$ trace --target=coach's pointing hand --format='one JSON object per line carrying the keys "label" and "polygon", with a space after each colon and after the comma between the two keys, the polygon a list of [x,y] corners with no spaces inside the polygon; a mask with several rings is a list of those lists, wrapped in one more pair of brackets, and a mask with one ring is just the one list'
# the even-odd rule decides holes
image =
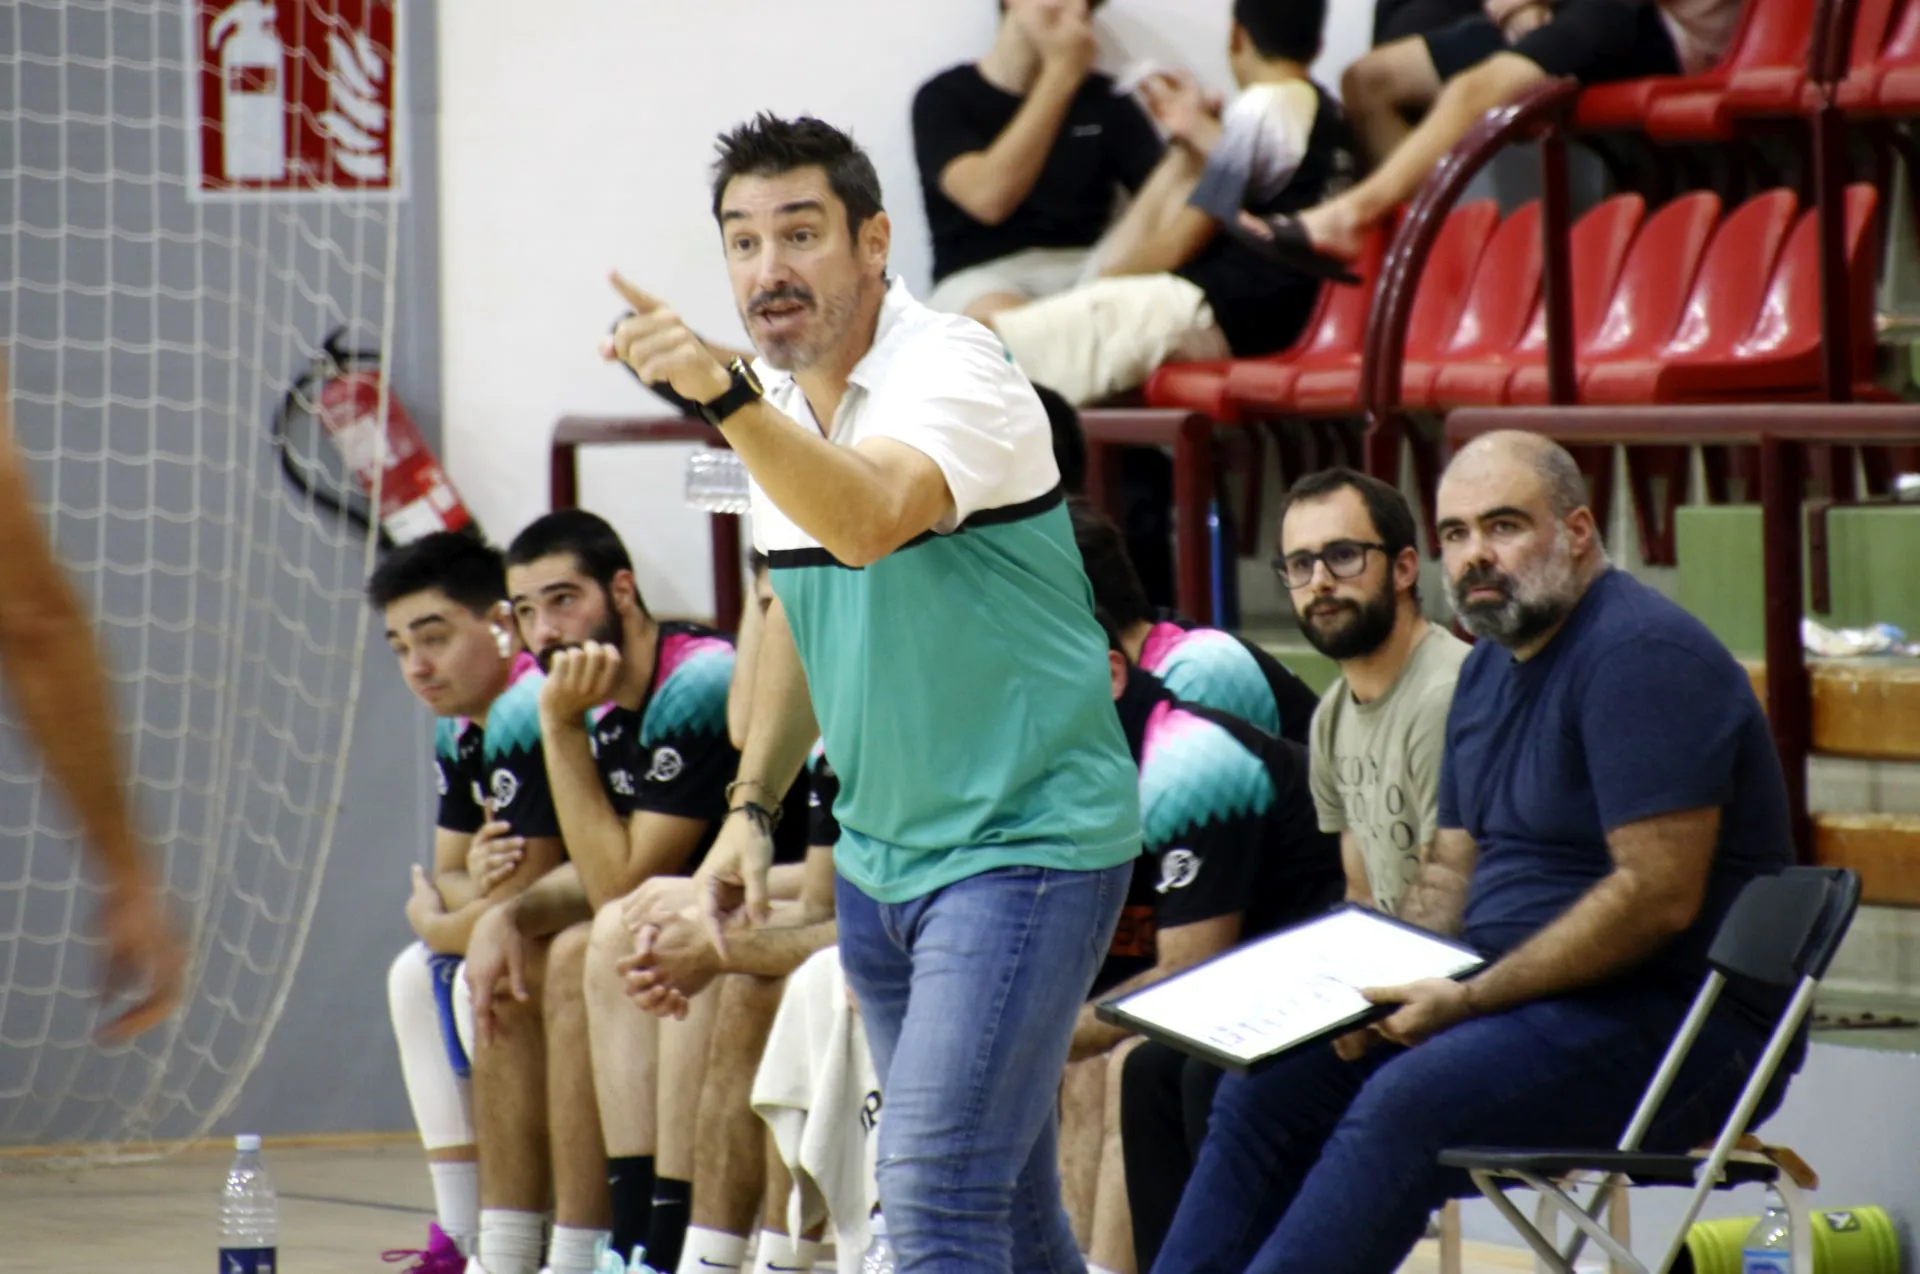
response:
{"label": "coach's pointing hand", "polygon": [[695,403],[708,403],[728,391],[732,375],[672,309],[633,286],[615,272],[609,277],[613,288],[632,309],[632,313],[617,324],[612,335],[601,344],[602,358],[625,363],[644,383],[668,385],[675,393]]}

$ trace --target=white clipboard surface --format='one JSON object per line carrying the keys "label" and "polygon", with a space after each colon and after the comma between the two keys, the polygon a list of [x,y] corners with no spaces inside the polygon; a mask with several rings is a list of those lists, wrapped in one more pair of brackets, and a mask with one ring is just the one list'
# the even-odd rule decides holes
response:
{"label": "white clipboard surface", "polygon": [[1152,985],[1096,1005],[1097,1016],[1238,1072],[1256,1071],[1288,1051],[1376,1021],[1392,1013],[1392,1006],[1373,1005],[1360,994],[1361,988],[1391,986],[1431,978],[1461,978],[1485,966],[1484,959],[1469,948],[1351,902],[1320,916],[1254,941]]}

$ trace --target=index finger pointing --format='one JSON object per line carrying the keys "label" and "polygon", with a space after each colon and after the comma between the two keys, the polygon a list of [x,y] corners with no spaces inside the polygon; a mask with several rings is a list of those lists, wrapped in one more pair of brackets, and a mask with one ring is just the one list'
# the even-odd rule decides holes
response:
{"label": "index finger pointing", "polygon": [[609,281],[616,292],[639,314],[647,314],[659,308],[661,303],[630,283],[616,270],[609,274]]}

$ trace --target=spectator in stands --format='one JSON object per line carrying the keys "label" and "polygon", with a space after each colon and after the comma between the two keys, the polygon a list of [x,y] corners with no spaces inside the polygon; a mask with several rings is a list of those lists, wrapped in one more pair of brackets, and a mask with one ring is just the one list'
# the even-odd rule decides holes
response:
{"label": "spectator in stands", "polygon": [[[1418,593],[1419,556],[1412,510],[1397,490],[1378,480],[1343,468],[1308,475],[1291,487],[1282,508],[1279,571],[1308,641],[1342,668],[1312,717],[1311,785],[1320,831],[1339,835],[1347,898],[1395,914],[1415,869],[1436,835],[1439,768],[1446,720],[1458,671],[1470,647],[1421,616]],[[1140,1271],[1153,1267],[1205,1134],[1218,1069],[1158,1043],[1147,1043],[1127,1058],[1123,1069],[1121,1113],[1135,1256]]]}
{"label": "spectator in stands", "polygon": [[1151,606],[1115,522],[1083,499],[1068,502],[1076,540],[1097,606],[1116,625],[1126,657],[1160,680],[1179,700],[1230,714],[1265,731],[1305,743],[1318,696],[1269,653],[1233,634],[1202,626],[1174,612]]}
{"label": "spectator in stands", "polygon": [[[1160,1256],[1159,1268],[1388,1274],[1399,1266],[1436,1206],[1467,1183],[1437,1167],[1438,1152],[1457,1145],[1608,1145],[1624,1126],[1702,977],[1710,939],[1742,885],[1792,860],[1785,784],[1762,711],[1742,668],[1695,618],[1607,562],[1578,468],[1563,448],[1535,435],[1506,433],[1480,438],[1454,456],[1438,491],[1439,535],[1452,599],[1465,626],[1482,639],[1462,667],[1441,769],[1438,834],[1401,907],[1402,918],[1464,939],[1492,961],[1467,981],[1435,980],[1369,991],[1370,999],[1400,1006],[1376,1028],[1288,1056],[1260,1075],[1222,1080],[1199,1161]],[[1772,1022],[1738,999],[1713,1012],[1646,1141],[1651,1150],[1697,1145],[1725,1116]],[[1762,1104],[1761,1117],[1775,1107],[1796,1056]]]}
{"label": "spectator in stands", "polygon": [[[459,968],[476,921],[487,909],[558,865],[563,856],[536,723],[542,676],[513,631],[501,553],[468,536],[438,532],[394,551],[382,561],[366,585],[367,602],[382,613],[387,639],[409,688],[437,717],[435,768],[439,797],[431,876],[416,865],[406,915],[419,940],[400,954],[389,971],[389,1002],[406,1088],[429,1161],[437,1219],[420,1261],[421,1274],[458,1274],[479,1232],[479,1188],[468,1086],[471,1015],[458,992]],[[469,871],[469,855],[512,862],[486,881]]]}
{"label": "spectator in stands", "polygon": [[[731,642],[707,629],[655,621],[638,593],[627,551],[604,520],[570,510],[539,519],[517,537],[507,552],[509,593],[521,633],[549,670],[539,698],[538,730],[570,861],[483,916],[473,931],[467,970],[479,1036],[474,1075],[482,1175],[480,1261],[489,1274],[533,1274],[539,1267],[549,1192],[556,1222],[547,1264],[554,1274],[590,1274],[610,1236],[611,1203],[584,997],[584,969],[592,918],[651,877],[684,872],[712,838],[738,758],[726,733],[725,698],[734,663]],[[619,1085],[645,1066],[646,1037],[608,1049]],[[685,1215],[656,1206],[650,1219],[655,1229]]]}
{"label": "spectator in stands", "polygon": [[1098,51],[1090,16],[1103,0],[1002,0],[1000,26],[994,44],[979,62],[952,67],[921,86],[911,107],[914,142],[934,251],[932,308],[985,320],[998,311],[1066,290],[1087,276],[1092,247],[1108,227],[1118,193],[1138,191],[1162,155],[1162,142],[1136,104],[1114,92],[1112,79],[1092,69]]}
{"label": "spectator in stands", "polygon": [[1296,338],[1318,295],[1314,279],[1269,259],[1233,234],[1217,234],[1223,221],[1237,230],[1242,212],[1265,218],[1308,208],[1343,186],[1352,166],[1348,130],[1337,101],[1310,80],[1308,66],[1320,52],[1326,0],[1234,0],[1229,59],[1240,92],[1225,108],[1187,75],[1159,74],[1141,86],[1150,110],[1175,143],[1100,250],[1101,278],[1058,295],[997,313],[990,322],[1028,375],[1079,405],[1136,388],[1164,361],[1260,355],[1280,349]]}
{"label": "spectator in stands", "polygon": [[[1145,845],[1109,955],[1094,986],[1093,999],[1144,987],[1247,941],[1322,911],[1339,900],[1343,889],[1338,839],[1316,827],[1305,748],[1253,728],[1235,716],[1179,699],[1128,657],[1118,627],[1108,618],[1115,703],[1139,772]],[[1164,1176],[1188,1157],[1185,1144],[1127,1147],[1127,1179],[1122,1178],[1119,1136],[1101,1136],[1098,1164],[1068,1164],[1069,1177],[1094,1169],[1099,1182],[1092,1235],[1093,1264],[1112,1271],[1124,1265],[1126,1181],[1137,1171]],[[1072,1127],[1089,1123],[1118,1134],[1119,1066],[1148,1049],[1185,1057],[1150,1041],[1127,1055],[1114,1052],[1131,1033],[1096,1019],[1091,998],[1078,1015],[1070,1056],[1076,1063],[1106,1057],[1112,1060],[1069,1081],[1075,1099],[1062,1141],[1073,1145]]]}
{"label": "spectator in stands", "polygon": [[[1485,10],[1449,25],[1378,47],[1354,62],[1343,79],[1344,102],[1363,152],[1376,167],[1365,180],[1300,214],[1297,221],[1283,219],[1266,227],[1277,241],[1349,260],[1359,253],[1361,234],[1411,198],[1437,164],[1486,112],[1507,103],[1546,78],[1570,76],[1586,84],[1703,71],[1720,59],[1738,23],[1742,0],[1559,0],[1487,0]],[[1407,124],[1408,113],[1426,112],[1417,126]]]}
{"label": "spectator in stands", "polygon": [[1277,574],[1290,593],[1304,636],[1317,650],[1339,662],[1341,673],[1315,709],[1312,731],[1313,789],[1322,830],[1340,834],[1350,899],[1394,914],[1436,835],[1439,774],[1448,712],[1468,645],[1421,615],[1418,584],[1420,557],[1412,511],[1399,491],[1372,476],[1338,468],[1307,476],[1293,486],[1283,502]]}

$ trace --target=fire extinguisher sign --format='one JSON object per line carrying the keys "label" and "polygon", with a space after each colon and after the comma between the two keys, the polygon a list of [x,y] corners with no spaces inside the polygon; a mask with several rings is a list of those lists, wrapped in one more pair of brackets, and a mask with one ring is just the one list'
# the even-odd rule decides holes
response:
{"label": "fire extinguisher sign", "polygon": [[194,0],[187,13],[190,192],[195,198],[404,195],[399,161],[400,117],[397,0]]}

